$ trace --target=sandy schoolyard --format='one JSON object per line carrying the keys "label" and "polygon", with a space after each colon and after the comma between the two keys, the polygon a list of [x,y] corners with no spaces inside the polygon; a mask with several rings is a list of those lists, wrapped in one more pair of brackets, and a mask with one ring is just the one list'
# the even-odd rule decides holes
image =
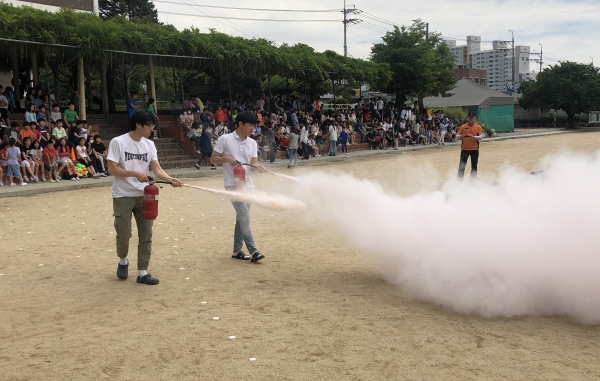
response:
{"label": "sandy schoolyard", "polygon": [[[153,254],[149,271],[161,281],[156,287],[135,283],[135,236],[132,241],[130,278],[117,280],[111,193],[109,187],[0,199],[0,380],[507,380],[600,380],[600,326],[578,325],[565,317],[524,317],[509,319],[491,319],[457,313],[404,296],[403,290],[384,282],[378,261],[348,244],[345,237],[301,214],[318,215],[319,211],[275,211],[252,207],[254,239],[266,259],[259,264],[230,259],[235,212],[225,198],[187,188],[161,190],[160,213],[154,227]],[[403,195],[440,188],[444,176],[457,170],[459,147],[445,148],[285,170],[286,174],[299,175],[318,170],[335,173],[345,172],[380,183],[386,191]],[[492,181],[499,170],[513,165],[529,171],[539,169],[542,156],[565,149],[592,153],[600,144],[600,133],[581,133],[484,143],[481,148],[480,181]],[[256,175],[257,188],[287,194],[287,185],[274,176]],[[221,178],[191,179],[189,184],[222,189]],[[413,183],[415,173],[436,180]],[[398,172],[399,162],[417,170]]]}

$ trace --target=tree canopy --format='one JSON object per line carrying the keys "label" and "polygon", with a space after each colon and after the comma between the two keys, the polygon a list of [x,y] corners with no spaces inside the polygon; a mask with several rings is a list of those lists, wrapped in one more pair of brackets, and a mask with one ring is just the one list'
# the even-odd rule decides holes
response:
{"label": "tree canopy", "polygon": [[566,61],[550,67],[539,73],[536,81],[525,81],[520,86],[519,91],[522,95],[519,101],[522,108],[529,109],[562,109],[567,115],[569,128],[575,128],[575,114],[587,112],[600,109],[600,70],[592,65]]}
{"label": "tree canopy", "polygon": [[449,49],[443,42],[439,33],[428,33],[426,24],[419,20],[415,20],[412,25],[399,27],[395,26],[393,31],[387,32],[382,38],[382,42],[372,46],[372,61],[380,63],[388,63],[391,73],[391,80],[381,89],[388,93],[396,95],[397,106],[401,108],[408,97],[421,97],[444,95],[454,87],[456,83],[451,71],[454,67],[454,58]]}
{"label": "tree canopy", "polygon": [[123,16],[130,20],[134,20],[158,23],[158,14],[153,3],[148,0],[99,0],[99,6],[100,16],[104,19],[110,19],[116,17]]}
{"label": "tree canopy", "polygon": [[[276,46],[273,42],[263,39],[246,39],[215,32],[201,33],[196,27],[179,31],[171,25],[138,22],[128,20],[134,13],[126,15],[122,12],[106,20],[89,13],[77,13],[69,9],[63,9],[54,13],[27,7],[15,7],[0,2],[0,35],[8,39],[39,42],[43,44],[27,44],[16,41],[0,41],[0,67],[10,68],[13,56],[26,57],[35,51],[50,63],[72,62],[75,57],[85,57],[86,64],[97,64],[104,60],[112,67],[127,64],[148,64],[148,57],[143,54],[154,55],[155,65],[175,68],[176,70],[191,69],[199,70],[217,79],[225,78],[252,79],[261,82],[265,76],[279,76],[305,82],[316,90],[316,83],[341,78],[350,83],[368,83],[375,88],[390,78],[388,64],[344,57],[331,51],[321,53],[304,44]],[[129,0],[124,4],[136,4],[145,0]],[[172,57],[167,56],[207,57],[207,59]],[[58,44],[76,47],[72,48],[44,44]],[[137,55],[119,52],[139,53]]]}

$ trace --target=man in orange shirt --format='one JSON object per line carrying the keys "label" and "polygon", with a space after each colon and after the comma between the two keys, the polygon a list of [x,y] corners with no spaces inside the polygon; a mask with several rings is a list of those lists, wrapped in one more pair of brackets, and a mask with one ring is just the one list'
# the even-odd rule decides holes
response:
{"label": "man in orange shirt", "polygon": [[479,124],[475,123],[475,112],[469,112],[467,122],[461,126],[456,136],[457,139],[461,139],[462,141],[460,161],[458,172],[458,179],[462,180],[464,176],[464,173],[468,158],[471,157],[471,171],[470,175],[472,180],[477,179],[477,168],[479,153],[479,143],[484,137],[482,128]]}

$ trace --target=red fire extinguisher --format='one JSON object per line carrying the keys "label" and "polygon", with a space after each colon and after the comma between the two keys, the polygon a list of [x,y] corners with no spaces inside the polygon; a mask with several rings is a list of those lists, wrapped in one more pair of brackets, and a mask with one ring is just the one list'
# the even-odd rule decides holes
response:
{"label": "red fire extinguisher", "polygon": [[151,178],[149,178],[149,184],[144,188],[143,209],[143,215],[144,219],[149,220],[156,220],[158,213],[159,186],[154,185],[154,180]]}
{"label": "red fire extinguisher", "polygon": [[245,178],[246,172],[240,162],[234,169],[233,171],[234,183],[234,190],[237,191],[241,192],[245,191],[245,186],[246,180]]}

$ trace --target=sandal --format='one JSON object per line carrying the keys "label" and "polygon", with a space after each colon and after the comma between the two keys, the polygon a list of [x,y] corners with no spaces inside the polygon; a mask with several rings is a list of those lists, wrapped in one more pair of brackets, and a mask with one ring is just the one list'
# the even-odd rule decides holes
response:
{"label": "sandal", "polygon": [[155,285],[159,283],[159,280],[156,278],[152,277],[150,273],[145,274],[147,275],[141,276],[143,277],[138,276],[136,282],[150,285]]}
{"label": "sandal", "polygon": [[242,251],[241,251],[236,254],[234,254],[233,253],[232,258],[242,260],[249,260],[252,258],[248,255],[247,255]]}
{"label": "sandal", "polygon": [[118,278],[121,279],[127,279],[128,277],[128,270],[129,262],[125,265],[118,264],[117,275]]}
{"label": "sandal", "polygon": [[266,257],[264,255],[257,251],[252,255],[251,263],[252,262],[254,262],[255,263]]}

